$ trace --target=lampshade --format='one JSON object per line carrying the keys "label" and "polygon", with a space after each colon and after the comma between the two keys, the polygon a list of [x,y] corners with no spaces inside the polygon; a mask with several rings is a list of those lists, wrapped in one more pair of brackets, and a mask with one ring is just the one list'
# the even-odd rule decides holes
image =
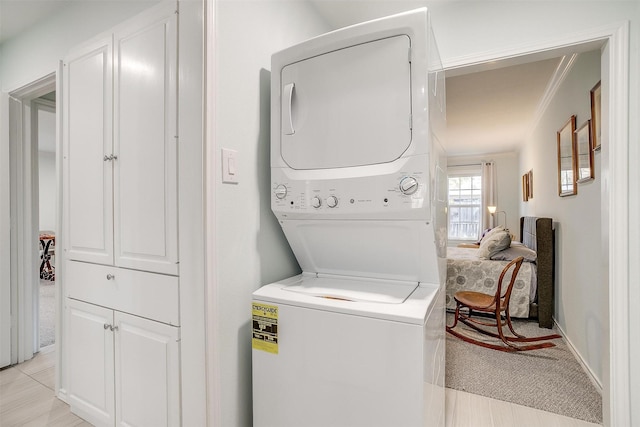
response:
{"label": "lampshade", "polygon": [[490,213],[492,214],[496,212],[497,207],[495,206],[489,206],[487,207],[489,212]]}

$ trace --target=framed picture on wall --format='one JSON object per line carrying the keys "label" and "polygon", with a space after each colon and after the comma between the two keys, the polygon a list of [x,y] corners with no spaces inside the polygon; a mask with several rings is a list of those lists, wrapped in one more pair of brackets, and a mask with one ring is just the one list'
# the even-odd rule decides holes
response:
{"label": "framed picture on wall", "polygon": [[601,148],[601,83],[600,81],[590,90],[591,106],[591,134],[593,150],[598,152]]}
{"label": "framed picture on wall", "polygon": [[528,173],[527,173],[522,176],[522,188],[523,202],[527,202],[529,198],[529,190]]}
{"label": "framed picture on wall", "polygon": [[527,181],[528,185],[528,199],[532,199],[533,197],[533,170],[531,169],[528,173]]}
{"label": "framed picture on wall", "polygon": [[588,120],[575,131],[576,138],[577,183],[583,183],[594,179],[594,157],[592,147],[592,142],[591,125],[590,120]]}
{"label": "framed picture on wall", "polygon": [[573,195],[577,195],[577,189],[576,178],[577,174],[576,167],[576,140],[575,136],[576,122],[576,116],[573,114],[557,133],[558,178],[558,193],[561,197]]}

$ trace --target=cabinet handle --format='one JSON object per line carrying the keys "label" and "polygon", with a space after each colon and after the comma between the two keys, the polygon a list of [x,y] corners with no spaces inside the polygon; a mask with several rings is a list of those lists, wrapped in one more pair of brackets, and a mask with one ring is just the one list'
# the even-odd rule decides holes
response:
{"label": "cabinet handle", "polygon": [[111,325],[105,323],[103,326],[106,331],[108,329],[111,328]]}
{"label": "cabinet handle", "polygon": [[115,279],[115,276],[111,274],[107,274],[106,277],[107,280],[110,280]]}
{"label": "cabinet handle", "polygon": [[104,329],[105,330],[110,329],[112,331],[117,331],[119,329],[118,326],[114,326],[109,324],[104,323],[106,324],[103,325]]}
{"label": "cabinet handle", "polygon": [[113,331],[118,331],[119,327],[118,329],[118,326],[112,326],[111,329]]}
{"label": "cabinet handle", "polygon": [[103,160],[106,161],[110,161],[117,160],[119,156],[112,154],[108,156],[106,155],[104,155]]}
{"label": "cabinet handle", "polygon": [[103,160],[106,161],[107,161],[111,160],[110,156],[104,155],[104,156]]}

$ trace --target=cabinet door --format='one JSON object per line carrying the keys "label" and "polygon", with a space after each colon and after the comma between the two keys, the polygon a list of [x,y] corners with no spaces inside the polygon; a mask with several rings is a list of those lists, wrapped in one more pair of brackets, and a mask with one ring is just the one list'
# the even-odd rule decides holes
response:
{"label": "cabinet door", "polygon": [[72,411],[93,424],[99,426],[112,426],[114,422],[114,394],[113,333],[108,325],[113,325],[113,311],[105,308],[85,303],[71,299],[67,299],[68,343],[66,352],[69,375],[69,401]]}
{"label": "cabinet door", "polygon": [[114,150],[118,158],[114,163],[114,232],[116,265],[124,267],[168,274],[178,274],[177,230],[177,19],[175,4],[167,4],[129,22],[115,33],[114,136]]}
{"label": "cabinet door", "polygon": [[118,329],[115,335],[116,426],[176,426],[180,424],[179,359],[179,329],[168,325],[115,311],[115,323]]}
{"label": "cabinet door", "polygon": [[112,37],[107,37],[77,49],[69,55],[64,63],[63,118],[63,158],[65,171],[64,178],[64,227],[67,231],[66,238],[69,259],[106,264],[113,264],[112,173],[112,161],[107,159],[112,153]]}

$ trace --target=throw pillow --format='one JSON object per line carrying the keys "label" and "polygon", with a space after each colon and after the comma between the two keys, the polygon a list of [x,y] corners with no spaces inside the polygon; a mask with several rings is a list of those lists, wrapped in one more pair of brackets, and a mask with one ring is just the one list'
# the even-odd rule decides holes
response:
{"label": "throw pillow", "polygon": [[477,254],[479,258],[488,259],[499,252],[509,247],[511,242],[511,238],[509,233],[504,230],[500,230],[496,232],[488,234],[481,243]]}

